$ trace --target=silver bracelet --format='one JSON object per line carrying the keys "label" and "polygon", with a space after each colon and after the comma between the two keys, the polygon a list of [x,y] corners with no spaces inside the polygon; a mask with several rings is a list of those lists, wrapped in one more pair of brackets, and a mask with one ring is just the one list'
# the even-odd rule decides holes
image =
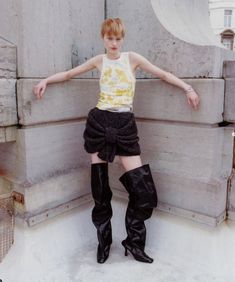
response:
{"label": "silver bracelet", "polygon": [[186,93],[193,92],[195,90],[191,87],[193,86],[189,86],[185,91]]}

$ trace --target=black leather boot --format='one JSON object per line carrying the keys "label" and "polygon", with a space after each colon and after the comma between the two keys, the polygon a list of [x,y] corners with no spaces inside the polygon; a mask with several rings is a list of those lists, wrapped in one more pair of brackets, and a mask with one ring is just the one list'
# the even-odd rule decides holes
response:
{"label": "black leather boot", "polygon": [[99,245],[98,243],[97,256],[97,263],[104,263],[107,259],[109,255],[110,246],[112,242],[112,230],[111,225],[112,209],[111,204],[112,192],[109,185],[108,168],[108,163],[95,163],[91,165],[91,185],[92,195],[94,199],[95,205],[92,211],[92,220],[94,224],[97,229],[97,234]]}
{"label": "black leather boot", "polygon": [[121,242],[125,249],[125,255],[127,255],[127,251],[131,252],[134,258],[139,261],[143,262],[152,263],[153,259],[148,256],[144,251],[145,247],[146,235],[146,229],[144,221],[151,217],[153,210],[157,205],[158,200],[155,185],[151,173],[150,168],[148,164],[139,167],[131,170],[124,173],[119,179],[126,189],[129,194],[129,201],[128,206],[126,211],[125,222],[127,233],[127,238]]}

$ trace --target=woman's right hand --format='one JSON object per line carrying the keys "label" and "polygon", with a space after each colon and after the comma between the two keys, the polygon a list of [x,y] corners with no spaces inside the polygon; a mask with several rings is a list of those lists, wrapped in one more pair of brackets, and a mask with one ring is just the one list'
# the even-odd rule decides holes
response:
{"label": "woman's right hand", "polygon": [[44,79],[42,80],[38,83],[38,84],[34,86],[33,90],[34,94],[39,101],[40,98],[41,100],[43,96],[46,89],[47,83],[45,79]]}

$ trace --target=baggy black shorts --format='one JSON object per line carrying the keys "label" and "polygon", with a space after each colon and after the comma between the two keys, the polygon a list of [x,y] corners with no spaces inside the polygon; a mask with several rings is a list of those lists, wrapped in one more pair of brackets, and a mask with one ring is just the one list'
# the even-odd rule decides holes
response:
{"label": "baggy black shorts", "polygon": [[109,162],[113,162],[115,155],[127,156],[140,155],[141,151],[138,141],[139,141],[137,125],[136,125],[134,113],[132,112],[113,112],[105,110],[101,110],[95,107],[89,111],[83,136],[84,140],[84,147],[87,153],[93,153],[98,152],[98,157],[105,161]]}

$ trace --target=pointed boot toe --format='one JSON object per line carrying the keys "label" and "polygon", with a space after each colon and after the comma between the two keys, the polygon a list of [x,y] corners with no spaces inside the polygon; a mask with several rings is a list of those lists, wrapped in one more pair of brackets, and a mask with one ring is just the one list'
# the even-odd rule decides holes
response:
{"label": "pointed boot toe", "polygon": [[104,249],[100,248],[99,244],[98,246],[97,253],[97,262],[100,263],[104,263],[108,258],[109,257],[110,245],[105,247]]}
{"label": "pointed boot toe", "polygon": [[136,246],[133,247],[129,245],[126,241],[127,240],[123,240],[122,243],[122,244],[125,249],[125,256],[129,255],[128,254],[128,251],[132,254],[135,260],[146,263],[152,263],[154,261],[153,258],[149,257],[144,251]]}

